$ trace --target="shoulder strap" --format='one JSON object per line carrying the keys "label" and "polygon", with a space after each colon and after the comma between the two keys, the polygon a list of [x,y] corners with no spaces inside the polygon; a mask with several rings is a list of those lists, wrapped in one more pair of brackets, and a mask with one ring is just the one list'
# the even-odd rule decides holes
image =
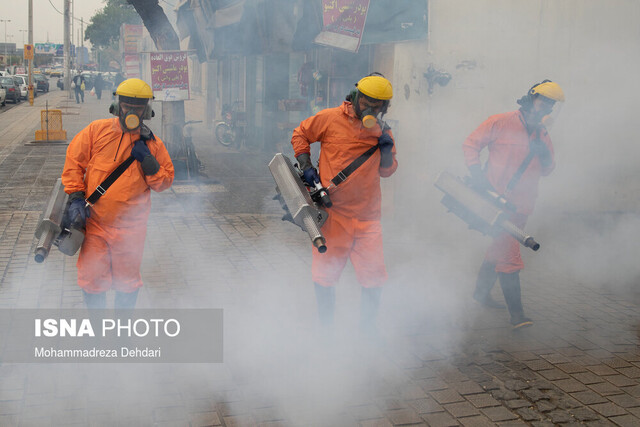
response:
{"label": "shoulder strap", "polygon": [[98,200],[108,189],[122,174],[133,162],[135,160],[133,156],[130,156],[115,169],[95,190],[87,199],[87,202],[91,205],[95,204]]}
{"label": "shoulder strap", "polygon": [[[507,192],[513,189],[520,179],[529,165],[535,155],[530,149],[528,154],[523,161],[507,185],[506,190]],[[521,115],[520,119],[524,126],[528,132],[528,128]],[[540,136],[540,129],[538,128],[533,132],[538,134],[537,138],[541,137]]]}
{"label": "shoulder strap", "polygon": [[335,187],[344,181],[368,159],[379,147],[378,143],[376,145],[371,147],[361,155],[357,158],[344,169],[335,176],[331,181]]}

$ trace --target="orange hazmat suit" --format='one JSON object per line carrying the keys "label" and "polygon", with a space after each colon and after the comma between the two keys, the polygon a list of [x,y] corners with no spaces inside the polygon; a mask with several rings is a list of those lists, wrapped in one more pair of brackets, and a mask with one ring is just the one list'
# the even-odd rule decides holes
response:
{"label": "orange hazmat suit", "polygon": [[[159,171],[153,175],[144,175],[140,162],[134,161],[90,209],[91,216],[87,219],[85,237],[77,262],[79,286],[89,293],[100,293],[112,289],[123,292],[132,292],[142,286],[140,271],[148,218],[151,206],[150,189],[159,192],[171,187],[174,176],[174,169],[169,155],[162,141],[158,137],[147,142],[147,146],[160,165]],[[62,178],[66,194],[82,191],[87,198],[109,175],[115,168],[130,156],[135,141],[140,139],[139,132],[123,132],[118,117],[94,121],[74,137],[68,148]]]}
{"label": "orange hazmat suit", "polygon": [[[531,135],[527,130],[522,112],[518,110],[491,116],[469,135],[463,144],[464,157],[467,166],[480,165],[480,152],[487,146],[489,153],[486,168],[486,176],[495,190],[516,206],[517,212],[510,219],[517,227],[524,227],[527,218],[533,211],[537,196],[540,177],[550,174],[555,167],[553,146],[545,128],[541,124]],[[495,239],[486,254],[485,260],[496,265],[496,272],[511,273],[521,270],[524,266],[520,253],[520,246],[516,239],[504,232]],[[529,153],[531,140],[540,139],[550,151],[552,160],[546,168],[542,166],[537,155],[533,158],[518,181],[512,189],[507,190],[507,186]]]}
{"label": "orange hazmat suit", "polygon": [[[382,247],[380,177],[390,177],[398,167],[395,144],[392,149],[393,163],[385,168],[380,166],[381,155],[379,149],[340,185],[329,188],[329,192],[333,206],[327,209],[329,216],[321,230],[327,241],[327,250],[323,255],[313,249],[312,276],[314,282],[326,287],[336,285],[348,258],[352,261],[359,283],[364,287],[381,287],[387,278]],[[335,176],[371,147],[377,145],[382,132],[379,124],[367,130],[356,116],[352,104],[346,100],[341,106],[324,110],[305,120],[293,131],[292,144],[296,157],[303,153],[310,153],[310,144],[320,140],[319,174],[323,187],[328,188]]]}

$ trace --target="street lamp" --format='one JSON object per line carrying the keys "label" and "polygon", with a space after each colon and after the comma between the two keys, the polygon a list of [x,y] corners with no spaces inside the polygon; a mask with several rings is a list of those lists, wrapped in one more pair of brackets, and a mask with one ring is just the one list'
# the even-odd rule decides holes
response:
{"label": "street lamp", "polygon": [[[5,51],[6,49],[6,37],[9,37],[10,40],[13,40],[14,35],[12,34],[10,34],[5,37]],[[9,55],[10,60],[10,64],[9,64],[11,67],[12,63],[12,55]]]}
{"label": "street lamp", "polygon": [[7,22],[11,22],[11,20],[4,19],[0,19],[0,22],[4,22],[5,23],[4,42],[4,48],[5,64],[6,66],[7,48],[7,32],[6,34],[7,26],[6,28]]}

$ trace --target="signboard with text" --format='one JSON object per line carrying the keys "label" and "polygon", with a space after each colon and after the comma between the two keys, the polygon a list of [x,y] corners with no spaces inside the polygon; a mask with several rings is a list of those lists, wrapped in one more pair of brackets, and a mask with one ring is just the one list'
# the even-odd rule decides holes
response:
{"label": "signboard with text", "polygon": [[151,84],[155,99],[162,101],[177,101],[189,99],[189,82],[187,56],[187,51],[178,51],[168,52],[155,52],[150,54]]}
{"label": "signboard with text", "polygon": [[140,78],[140,60],[138,54],[124,54],[124,63],[125,67],[124,71],[127,78]]}
{"label": "signboard with text", "polygon": [[362,38],[369,6],[370,0],[322,0],[323,20],[323,28],[314,41],[315,43],[334,47],[346,50],[352,52],[357,52]]}

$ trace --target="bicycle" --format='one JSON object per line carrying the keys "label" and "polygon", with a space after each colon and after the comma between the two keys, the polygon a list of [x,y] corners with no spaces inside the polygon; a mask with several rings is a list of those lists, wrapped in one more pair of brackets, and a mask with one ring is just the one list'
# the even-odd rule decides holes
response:
{"label": "bicycle", "polygon": [[241,146],[244,139],[244,118],[245,112],[240,110],[242,106],[242,101],[235,101],[232,106],[225,104],[222,109],[222,114],[223,120],[218,122],[215,126],[214,131],[217,141],[224,146],[230,146],[236,143]]}
{"label": "bicycle", "polygon": [[176,179],[183,179],[188,181],[197,179],[203,175],[204,165],[197,156],[192,140],[192,124],[203,122],[198,120],[185,121],[182,127],[182,139],[181,144],[172,144],[171,157],[174,164]]}

